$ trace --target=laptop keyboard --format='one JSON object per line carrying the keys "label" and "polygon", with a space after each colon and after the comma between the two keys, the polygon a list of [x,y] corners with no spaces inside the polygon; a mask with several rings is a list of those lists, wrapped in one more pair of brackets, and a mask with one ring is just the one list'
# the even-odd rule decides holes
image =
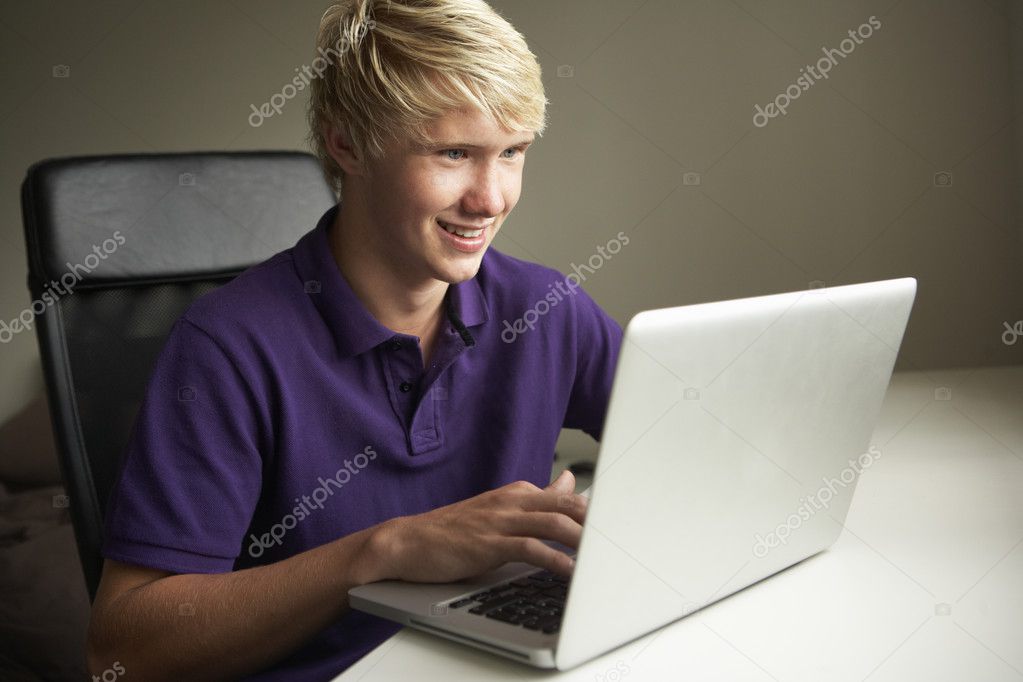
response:
{"label": "laptop keyboard", "polygon": [[549,634],[559,632],[568,588],[568,579],[543,570],[446,604],[449,609],[467,609],[468,613]]}

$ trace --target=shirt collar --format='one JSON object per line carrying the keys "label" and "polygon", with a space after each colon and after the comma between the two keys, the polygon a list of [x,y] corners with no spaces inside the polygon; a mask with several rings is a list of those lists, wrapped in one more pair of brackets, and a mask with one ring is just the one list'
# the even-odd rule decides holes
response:
{"label": "shirt collar", "polygon": [[[381,325],[369,312],[355,294],[334,260],[328,240],[328,231],[334,223],[340,206],[336,204],[322,216],[314,229],[302,237],[293,249],[293,258],[305,295],[310,297],[334,337],[338,350],[343,356],[355,356],[373,348],[395,336],[395,332]],[[468,347],[474,344],[473,338],[466,328],[477,326],[489,320],[489,308],[476,276],[469,280],[450,285],[445,298],[445,307],[448,319]]]}

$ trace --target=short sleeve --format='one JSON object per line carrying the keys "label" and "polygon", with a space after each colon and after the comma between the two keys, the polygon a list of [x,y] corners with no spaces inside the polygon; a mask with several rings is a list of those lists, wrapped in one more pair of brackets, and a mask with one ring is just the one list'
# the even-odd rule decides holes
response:
{"label": "short sleeve", "polygon": [[613,379],[623,335],[621,326],[603,310],[580,286],[572,297],[575,334],[576,371],[564,422],[564,428],[581,429],[596,440],[600,439],[608,404]]}
{"label": "short sleeve", "polygon": [[229,356],[208,333],[183,317],[174,324],[156,364],[121,463],[121,469],[107,509],[102,556],[118,561],[181,573],[210,573],[231,571],[259,499],[262,475],[261,444],[267,443],[267,420],[257,402],[252,377],[239,371],[238,359]]}

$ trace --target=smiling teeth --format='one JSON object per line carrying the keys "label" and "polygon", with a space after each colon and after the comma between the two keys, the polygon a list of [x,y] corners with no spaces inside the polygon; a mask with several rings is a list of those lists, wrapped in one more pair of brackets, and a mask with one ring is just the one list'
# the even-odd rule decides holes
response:
{"label": "smiling teeth", "polygon": [[481,235],[484,231],[484,229],[466,230],[455,228],[438,220],[438,224],[450,233],[457,235],[464,238],[475,238]]}

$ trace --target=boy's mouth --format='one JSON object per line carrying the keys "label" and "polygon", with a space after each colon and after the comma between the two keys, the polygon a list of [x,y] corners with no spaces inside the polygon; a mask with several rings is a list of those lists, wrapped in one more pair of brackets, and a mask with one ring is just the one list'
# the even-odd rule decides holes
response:
{"label": "boy's mouth", "polygon": [[453,225],[437,219],[437,223],[449,233],[468,239],[475,239],[482,235],[485,230],[485,227],[476,228],[459,226]]}

